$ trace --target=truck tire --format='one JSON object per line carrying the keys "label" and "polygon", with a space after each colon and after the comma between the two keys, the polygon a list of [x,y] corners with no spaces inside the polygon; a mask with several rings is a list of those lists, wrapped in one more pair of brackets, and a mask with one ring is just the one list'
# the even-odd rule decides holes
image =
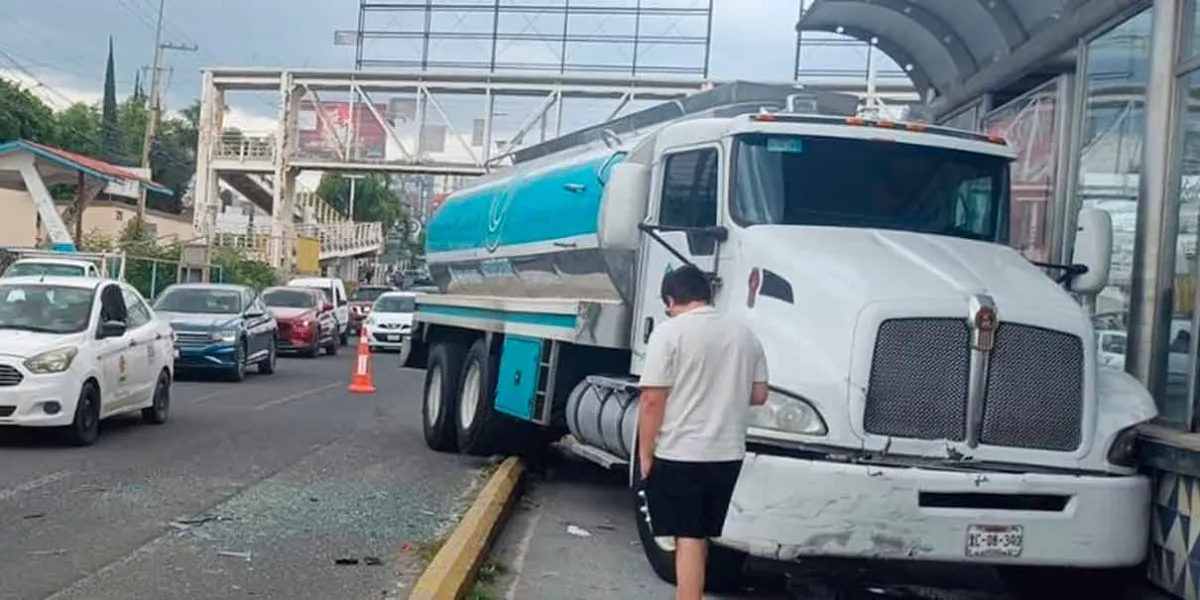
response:
{"label": "truck tire", "polygon": [[[640,466],[635,448],[633,453],[634,497],[635,518],[639,540],[643,548],[644,553],[652,569],[662,580],[673,585],[676,583],[674,541],[660,540],[654,536],[651,526]],[[742,588],[743,576],[748,556],[744,553],[709,543],[705,583],[706,592],[715,593],[730,593],[738,591]]]}
{"label": "truck tire", "polygon": [[498,369],[498,356],[490,353],[485,340],[481,338],[475,341],[466,354],[462,372],[458,398],[459,402],[456,412],[457,437],[460,449],[463,453],[479,456],[488,456],[506,451],[506,439],[513,431],[514,424],[505,416],[494,410],[494,399]]}
{"label": "truck tire", "polygon": [[428,447],[438,452],[452,452],[458,449],[456,434],[456,419],[457,398],[465,350],[461,344],[442,342],[435,344],[430,353],[429,365],[426,371],[422,409],[422,415],[424,438]]}

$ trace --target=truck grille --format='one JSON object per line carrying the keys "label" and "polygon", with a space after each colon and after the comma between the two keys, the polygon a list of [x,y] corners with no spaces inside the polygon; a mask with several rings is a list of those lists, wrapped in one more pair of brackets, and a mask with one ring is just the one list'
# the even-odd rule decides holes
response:
{"label": "truck grille", "polygon": [[1061,451],[1075,450],[1080,446],[1083,406],[1083,351],[1081,338],[1069,334],[1020,324],[1002,323],[997,331],[996,344],[991,358],[981,439],[984,444]]}
{"label": "truck grille", "polygon": [[211,334],[204,332],[196,332],[176,331],[177,342],[180,347],[193,348],[205,347],[209,345],[211,340]]}
{"label": "truck grille", "polygon": [[[970,331],[964,318],[918,318],[885,321],[880,327],[874,352],[864,415],[864,429],[871,434],[920,439],[966,440],[970,360]],[[979,438],[982,444],[1061,451],[1075,450],[1080,444],[1083,403],[1083,344],[1077,336],[1020,324],[1001,323],[991,355],[983,409],[983,423]]]}
{"label": "truck grille", "polygon": [[964,440],[966,432],[966,411],[969,365],[969,330],[964,319],[947,318],[890,320],[881,324],[875,346],[864,417],[864,430],[873,434],[911,438]]}

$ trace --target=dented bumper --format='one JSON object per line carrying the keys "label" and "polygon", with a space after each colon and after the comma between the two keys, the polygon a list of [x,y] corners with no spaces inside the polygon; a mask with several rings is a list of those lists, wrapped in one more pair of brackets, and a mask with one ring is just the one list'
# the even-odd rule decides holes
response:
{"label": "dented bumper", "polygon": [[970,472],[870,466],[749,453],[734,495],[720,544],[746,551],[756,556],[784,560],[815,556],[1041,566],[1119,567],[1139,564],[1146,554],[1150,513],[1149,479],[1142,477]]}

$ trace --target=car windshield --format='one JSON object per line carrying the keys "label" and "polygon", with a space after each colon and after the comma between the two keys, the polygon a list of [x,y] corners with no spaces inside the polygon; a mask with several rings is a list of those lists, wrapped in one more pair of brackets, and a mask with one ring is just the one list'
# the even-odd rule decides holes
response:
{"label": "car windshield", "polygon": [[85,276],[86,270],[82,267],[77,265],[73,265],[50,263],[29,262],[27,263],[16,263],[10,266],[4,273],[5,277],[28,276]]}
{"label": "car windshield", "polygon": [[352,301],[369,302],[374,302],[382,295],[390,290],[388,288],[370,287],[364,287],[356,290],[351,299]]}
{"label": "car windshield", "polygon": [[373,312],[392,313],[410,313],[415,311],[415,298],[410,296],[383,296],[374,304]]}
{"label": "car windshield", "polygon": [[61,334],[82,332],[88,327],[93,301],[94,289],[36,284],[12,285],[0,285],[0,329],[21,330]]}
{"label": "car windshield", "polygon": [[763,224],[892,229],[1003,243],[1008,240],[1007,217],[1009,198],[1008,160],[998,156],[918,145],[831,137],[751,134],[739,136],[736,144],[732,210],[735,219],[744,226]]}
{"label": "car windshield", "polygon": [[297,290],[277,289],[265,291],[262,296],[263,300],[268,307],[289,308],[312,308],[316,307],[316,298],[314,294],[306,290]]}
{"label": "car windshield", "polygon": [[188,287],[169,289],[159,298],[155,305],[156,310],[171,312],[189,313],[232,314],[240,313],[242,309],[241,302],[242,295],[238,290],[206,288]]}

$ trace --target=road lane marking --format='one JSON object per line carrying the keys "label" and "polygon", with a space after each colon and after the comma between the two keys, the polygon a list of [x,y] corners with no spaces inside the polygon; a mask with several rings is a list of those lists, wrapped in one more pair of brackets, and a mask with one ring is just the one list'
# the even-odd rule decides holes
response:
{"label": "road lane marking", "polygon": [[237,390],[224,390],[204,395],[189,401],[188,404],[197,404],[205,402],[209,400],[233,394],[237,392]]}
{"label": "road lane marking", "polygon": [[321,392],[326,391],[345,384],[341,382],[335,382],[324,386],[275,399],[255,407],[255,410],[263,410],[284,404],[296,400],[311,396]]}
{"label": "road lane marking", "polygon": [[5,490],[0,490],[0,501],[6,501],[21,494],[29,492],[48,485],[71,476],[73,472],[69,470],[60,470],[15,486]]}
{"label": "road lane marking", "polygon": [[529,520],[527,526],[518,543],[516,556],[510,567],[514,575],[510,585],[505,595],[505,600],[515,600],[527,556],[530,549],[537,526],[543,514],[542,506],[538,506],[536,511]]}

